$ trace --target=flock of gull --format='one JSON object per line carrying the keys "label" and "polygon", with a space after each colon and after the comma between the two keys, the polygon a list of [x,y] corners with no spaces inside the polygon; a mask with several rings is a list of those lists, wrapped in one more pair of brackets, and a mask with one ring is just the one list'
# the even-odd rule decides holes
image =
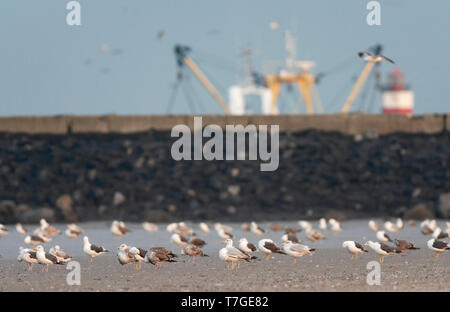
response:
{"label": "flock of gull", "polygon": [[[296,234],[302,231],[311,243],[325,239],[324,232],[329,230],[336,234],[342,231],[341,223],[334,219],[327,220],[323,218],[317,222],[318,228],[314,229],[312,221],[298,221],[299,228],[283,227],[277,224],[270,225],[270,230],[274,232],[283,232],[279,244],[268,238],[261,238],[255,245],[244,238],[240,238],[234,247],[233,242],[233,227],[219,223],[214,223],[212,227],[225,245],[218,253],[219,258],[225,262],[227,268],[232,270],[240,268],[241,262],[250,262],[257,258],[254,252],[260,252],[265,255],[265,260],[270,260],[272,254],[280,254],[292,257],[295,263],[297,259],[305,255],[311,255],[316,249],[303,244]],[[16,231],[24,236],[24,241],[30,248],[20,247],[18,261],[27,263],[30,271],[34,264],[42,264],[42,272],[48,272],[49,265],[59,265],[67,263],[72,259],[59,245],[55,245],[46,252],[42,244],[51,242],[53,236],[62,234],[60,230],[49,224],[45,219],[41,219],[39,227],[31,233],[20,224],[15,225]],[[404,222],[400,218],[394,223],[388,220],[383,224],[384,230],[374,221],[370,220],[368,224],[369,229],[375,232],[378,241],[368,241],[364,244],[350,240],[342,242],[342,247],[348,250],[353,259],[360,254],[368,252],[367,246],[380,256],[379,261],[383,262],[385,256],[401,253],[407,250],[419,249],[411,242],[389,237],[404,228]],[[137,270],[142,268],[142,262],[151,264],[158,268],[164,262],[176,262],[177,254],[164,247],[153,247],[149,249],[121,244],[117,249],[117,258],[122,267],[127,264],[134,263]],[[176,245],[181,251],[181,256],[187,256],[194,261],[195,257],[208,257],[202,249],[208,242],[196,236],[194,229],[181,222],[168,224],[166,229],[170,234],[170,241]],[[444,240],[450,237],[450,222],[446,222],[445,229],[440,228],[436,220],[426,220],[420,223],[421,232],[425,235],[431,237],[427,242],[427,247],[434,252],[436,258],[443,252],[450,249],[450,244]],[[104,247],[92,244],[87,236],[83,236],[83,252],[88,255],[91,263],[95,257],[111,252]],[[113,221],[110,228],[112,234],[117,237],[125,235],[131,231],[122,221]],[[263,237],[267,231],[254,222],[246,223],[241,224],[241,230],[245,232],[252,232],[258,236]],[[85,232],[82,228],[75,224],[67,224],[64,233],[67,237],[73,239],[77,238]],[[145,221],[142,225],[143,229],[150,233],[158,230],[158,226]],[[212,230],[208,224],[201,222],[198,227],[203,234],[207,234]],[[0,224],[0,237],[11,233],[8,229]],[[410,226],[415,226],[415,221],[408,221]]]}

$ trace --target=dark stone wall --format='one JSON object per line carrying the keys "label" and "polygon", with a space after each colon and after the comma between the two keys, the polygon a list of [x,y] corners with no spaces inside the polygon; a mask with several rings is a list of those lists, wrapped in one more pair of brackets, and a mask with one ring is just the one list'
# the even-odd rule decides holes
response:
{"label": "dark stone wall", "polygon": [[350,218],[400,216],[420,217],[425,216],[443,216],[439,206],[450,192],[450,134],[446,131],[433,134],[401,133],[379,135],[374,132],[352,135],[337,132],[309,131],[280,133],[280,165],[276,172],[260,172],[260,161],[174,161],[169,153],[173,139],[168,131],[153,131],[125,134],[114,133],[41,134],[0,133],[0,223],[35,222],[42,216],[52,221],[75,221],[121,219],[130,221],[215,220],[285,220],[326,217]]}

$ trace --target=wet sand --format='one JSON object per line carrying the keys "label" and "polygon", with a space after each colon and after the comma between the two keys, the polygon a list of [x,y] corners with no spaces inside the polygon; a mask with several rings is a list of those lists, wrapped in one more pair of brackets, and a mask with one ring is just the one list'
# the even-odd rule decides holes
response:
{"label": "wet sand", "polygon": [[[369,286],[366,281],[366,276],[371,270],[367,269],[368,262],[379,259],[372,250],[353,261],[348,252],[341,247],[343,240],[351,239],[363,242],[370,239],[375,240],[375,233],[368,229],[367,220],[343,222],[344,230],[336,235],[326,231],[326,240],[314,243],[309,242],[302,232],[298,236],[305,244],[318,249],[313,255],[300,258],[294,264],[292,258],[284,255],[273,255],[270,261],[265,261],[263,253],[255,252],[258,259],[250,263],[243,263],[240,270],[229,271],[218,257],[218,252],[223,246],[214,230],[207,234],[200,233],[196,224],[192,225],[200,237],[209,243],[204,249],[210,257],[197,258],[192,262],[185,257],[179,256],[177,263],[164,263],[160,269],[155,269],[152,265],[143,263],[142,270],[137,271],[133,263],[123,267],[118,263],[116,255],[117,248],[122,242],[139,247],[148,248],[155,246],[165,246],[180,255],[179,248],[169,241],[170,235],[162,223],[158,232],[147,233],[137,224],[128,224],[133,231],[121,238],[114,238],[109,229],[109,223],[101,222],[80,224],[85,229],[92,243],[103,245],[112,252],[98,257],[92,263],[88,263],[88,257],[82,253],[82,238],[70,239],[63,235],[57,236],[51,242],[44,245],[47,251],[51,246],[58,244],[81,265],[81,285],[69,286],[65,280],[69,271],[63,266],[50,266],[48,273],[41,273],[42,265],[35,265],[32,272],[27,271],[27,265],[16,261],[19,246],[24,246],[23,237],[14,231],[0,240],[0,291],[450,291],[450,251],[435,260],[433,252],[426,247],[427,236],[422,235],[418,226],[406,228],[390,236],[412,241],[421,249],[409,251],[399,255],[387,256],[381,266],[381,285]],[[232,224],[235,240],[246,236],[253,244],[263,237],[271,238],[279,243],[282,233],[269,231],[261,237],[240,231],[240,224]],[[280,224],[299,227],[293,222],[280,222]],[[262,228],[269,229],[268,224],[262,224]],[[55,225],[60,229],[64,229],[65,225]]]}

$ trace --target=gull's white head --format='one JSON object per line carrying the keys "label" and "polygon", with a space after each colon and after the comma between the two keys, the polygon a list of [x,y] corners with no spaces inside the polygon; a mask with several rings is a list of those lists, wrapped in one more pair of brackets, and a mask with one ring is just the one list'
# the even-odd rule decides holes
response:
{"label": "gull's white head", "polygon": [[84,236],[83,239],[84,244],[89,244],[89,240],[87,236]]}

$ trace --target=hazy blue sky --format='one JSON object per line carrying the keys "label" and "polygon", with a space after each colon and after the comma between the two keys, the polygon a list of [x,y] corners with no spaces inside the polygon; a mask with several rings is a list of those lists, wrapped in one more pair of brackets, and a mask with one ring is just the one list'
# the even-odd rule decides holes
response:
{"label": "hazy blue sky", "polygon": [[[178,42],[192,46],[192,55],[219,86],[220,92],[226,92],[227,87],[235,83],[240,60],[238,54],[240,46],[255,49],[254,66],[262,71],[264,60],[284,59],[284,30],[290,30],[296,35],[298,58],[317,61],[315,72],[326,72],[341,64],[349,65],[325,77],[318,87],[326,113],[336,112],[342,105],[352,86],[352,79],[364,65],[355,53],[380,42],[385,46],[384,54],[395,59],[415,91],[416,99],[415,113],[450,112],[448,95],[450,88],[450,0],[395,0],[381,1],[381,26],[367,26],[366,21],[366,0],[295,0],[289,1],[225,0],[176,0],[80,0],[82,26],[66,26],[66,0],[1,0],[0,5],[0,115],[69,114],[137,114],[162,113],[166,111],[176,74],[173,46]],[[192,82],[196,95],[196,112],[221,113],[220,108],[197,82]],[[172,112],[177,113],[189,113],[190,109],[183,93],[179,93]],[[384,62],[381,66],[383,78],[394,67]],[[274,20],[279,21],[279,29],[271,30],[268,24]],[[111,49],[105,54],[100,51],[101,44],[107,44]],[[378,97],[372,110],[378,113],[380,106]],[[288,110],[288,96],[279,103]],[[355,109],[368,102],[368,96],[366,102],[356,101]],[[156,33],[165,30],[164,36],[159,40]]]}

